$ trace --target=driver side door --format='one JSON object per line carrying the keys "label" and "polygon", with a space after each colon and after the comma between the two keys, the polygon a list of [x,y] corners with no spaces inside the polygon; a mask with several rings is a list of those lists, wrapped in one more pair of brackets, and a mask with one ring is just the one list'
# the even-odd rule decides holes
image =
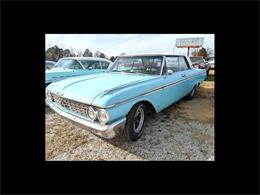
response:
{"label": "driver side door", "polygon": [[[163,85],[163,90],[164,98],[162,102],[164,105],[164,107],[167,107],[181,99],[182,97],[186,95],[187,87],[187,83],[185,79],[186,75],[182,70],[180,65],[180,61],[179,56],[173,56],[169,57],[166,57],[165,62],[166,68],[166,72],[162,79]],[[167,73],[168,70],[171,70],[172,72],[171,74]]]}

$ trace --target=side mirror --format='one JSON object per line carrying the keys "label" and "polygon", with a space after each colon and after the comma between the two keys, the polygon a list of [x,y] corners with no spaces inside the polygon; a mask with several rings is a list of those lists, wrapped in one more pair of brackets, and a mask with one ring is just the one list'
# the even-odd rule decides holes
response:
{"label": "side mirror", "polygon": [[87,68],[89,69],[87,70],[92,70],[94,68],[91,66]]}
{"label": "side mirror", "polygon": [[168,75],[172,75],[173,73],[173,71],[169,69],[168,68],[167,73]]}

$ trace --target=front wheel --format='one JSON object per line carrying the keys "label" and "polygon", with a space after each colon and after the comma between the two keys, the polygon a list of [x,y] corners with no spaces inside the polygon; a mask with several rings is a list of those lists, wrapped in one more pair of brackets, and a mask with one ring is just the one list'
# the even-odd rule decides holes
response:
{"label": "front wheel", "polygon": [[124,130],[124,134],[125,138],[129,141],[134,141],[138,140],[141,136],[143,132],[144,123],[145,121],[146,112],[145,105],[142,103],[138,103],[140,104],[136,104],[130,111],[127,117],[126,125]]}

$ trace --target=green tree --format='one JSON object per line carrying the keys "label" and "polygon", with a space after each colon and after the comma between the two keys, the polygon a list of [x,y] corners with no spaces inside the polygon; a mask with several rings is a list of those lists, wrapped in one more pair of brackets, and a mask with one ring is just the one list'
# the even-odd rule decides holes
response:
{"label": "green tree", "polygon": [[110,61],[114,62],[115,61],[115,57],[113,56],[111,56],[110,59]]}
{"label": "green tree", "polygon": [[56,46],[48,48],[46,52],[45,53],[45,59],[48,60],[57,61],[61,58],[66,57],[74,57],[77,55],[71,51],[74,51],[71,49],[66,49],[64,50],[55,45]]}
{"label": "green tree", "polygon": [[89,51],[89,49],[86,49],[83,55],[85,57],[92,57],[93,56],[92,52]]}
{"label": "green tree", "polygon": [[98,56],[101,58],[105,58],[105,57],[104,53],[102,53]]}
{"label": "green tree", "polygon": [[65,49],[64,51],[63,49],[62,55],[63,53],[63,57],[71,57],[71,54],[69,49]]}
{"label": "green tree", "polygon": [[203,47],[201,48],[200,48],[197,54],[197,56],[207,57],[208,56],[207,53],[206,49]]}
{"label": "green tree", "polygon": [[46,52],[45,53],[46,60],[58,61],[59,59],[63,57],[63,49],[59,48],[56,44],[54,47],[48,48]]}

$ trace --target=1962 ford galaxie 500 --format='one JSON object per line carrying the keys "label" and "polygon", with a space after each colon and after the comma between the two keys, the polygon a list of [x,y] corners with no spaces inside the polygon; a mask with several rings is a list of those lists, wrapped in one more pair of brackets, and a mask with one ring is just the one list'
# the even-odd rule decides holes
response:
{"label": "1962 ford galaxie 500", "polygon": [[51,70],[46,70],[45,73],[45,86],[49,85],[50,83],[64,79],[70,77],[88,74],[92,74],[102,72],[104,72],[112,62],[103,58],[85,57],[68,57],[64,58],[61,58],[55,65]]}
{"label": "1962 ford galaxie 500", "polygon": [[206,70],[194,68],[189,58],[185,56],[168,54],[130,54],[119,56],[105,73],[77,77],[68,79],[50,84],[46,89],[46,102],[50,108],[64,117],[93,130],[94,133],[101,134],[111,138],[122,131],[127,139],[131,141],[135,141],[142,135],[144,124],[147,114],[152,113],[156,113],[176,102],[182,98],[192,99],[198,86],[205,80],[206,74]]}

